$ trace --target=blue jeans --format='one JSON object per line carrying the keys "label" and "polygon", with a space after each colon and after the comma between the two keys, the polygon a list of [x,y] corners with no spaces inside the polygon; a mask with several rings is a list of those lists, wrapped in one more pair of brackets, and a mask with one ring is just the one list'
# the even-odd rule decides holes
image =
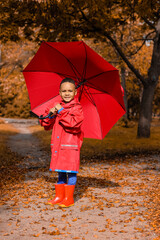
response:
{"label": "blue jeans", "polygon": [[[69,185],[75,185],[77,180],[77,174],[75,173],[59,172],[58,173],[58,184],[64,184],[65,183]],[[67,181],[67,176],[68,178],[68,184]]]}

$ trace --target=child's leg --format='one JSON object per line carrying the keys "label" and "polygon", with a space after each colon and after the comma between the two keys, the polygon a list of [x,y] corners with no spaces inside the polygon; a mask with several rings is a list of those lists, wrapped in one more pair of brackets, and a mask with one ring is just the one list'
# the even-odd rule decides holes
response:
{"label": "child's leg", "polygon": [[77,180],[77,174],[75,173],[68,173],[68,184],[66,184],[64,185],[65,191],[65,197],[61,203],[59,203],[59,206],[64,207],[69,207],[73,205],[74,205],[74,201],[73,197],[75,185]]}
{"label": "child's leg", "polygon": [[77,174],[75,173],[68,173],[68,185],[76,185],[77,178]]}
{"label": "child's leg", "polygon": [[66,184],[67,182],[67,176],[66,172],[58,172],[58,180],[57,184]]}
{"label": "child's leg", "polygon": [[56,193],[54,199],[50,201],[47,202],[52,205],[60,203],[65,197],[65,188],[64,186],[67,182],[67,176],[66,172],[59,172],[58,175],[58,181],[56,185],[55,183],[55,191]]}

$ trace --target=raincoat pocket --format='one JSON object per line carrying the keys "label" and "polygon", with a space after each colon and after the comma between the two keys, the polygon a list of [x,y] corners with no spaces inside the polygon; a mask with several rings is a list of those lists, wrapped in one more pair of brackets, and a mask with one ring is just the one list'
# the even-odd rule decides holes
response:
{"label": "raincoat pocket", "polygon": [[61,144],[61,157],[63,161],[68,162],[76,163],[79,158],[79,150],[78,145],[65,144]]}
{"label": "raincoat pocket", "polygon": [[78,145],[66,144],[61,144],[61,149],[75,150],[78,150]]}

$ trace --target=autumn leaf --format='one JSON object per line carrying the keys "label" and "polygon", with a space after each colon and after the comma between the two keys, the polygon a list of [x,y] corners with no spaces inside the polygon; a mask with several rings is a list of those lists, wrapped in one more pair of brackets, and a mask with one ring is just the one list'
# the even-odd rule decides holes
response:
{"label": "autumn leaf", "polygon": [[9,233],[4,233],[3,236],[9,236]]}
{"label": "autumn leaf", "polygon": [[14,212],[11,214],[15,215],[19,215],[19,213],[18,212]]}
{"label": "autumn leaf", "polygon": [[121,212],[119,213],[121,214],[125,214],[129,211],[123,211]]}
{"label": "autumn leaf", "polygon": [[102,230],[98,230],[98,232],[105,232],[107,230],[103,229]]}
{"label": "autumn leaf", "polygon": [[36,234],[33,234],[33,237],[39,237],[40,235],[40,233]]}
{"label": "autumn leaf", "polygon": [[96,238],[98,238],[98,236],[96,235],[93,236]]}
{"label": "autumn leaf", "polygon": [[[95,234],[95,238],[99,239],[103,233],[107,235],[110,232],[116,233],[120,231],[114,230],[115,224],[119,224],[122,233],[127,236],[128,227],[133,228],[131,229],[144,234],[158,234],[159,230],[159,193],[158,188],[160,184],[156,173],[153,178],[153,165],[158,166],[158,162],[152,163],[155,161],[149,160],[146,164],[151,163],[150,169],[145,173],[137,161],[128,158],[124,159],[130,163],[123,163],[118,159],[116,164],[113,160],[110,169],[110,177],[107,188],[104,182],[104,174],[101,170],[103,166],[99,161],[93,173],[88,175],[89,168],[86,166],[81,169],[77,186],[77,208],[70,208],[64,211],[58,208],[58,206],[54,207],[54,210],[46,207],[44,199],[38,199],[37,196],[43,196],[44,190],[48,196],[53,194],[53,182],[56,182],[57,176],[52,179],[52,177],[46,177],[47,169],[44,175],[40,170],[31,183],[26,181],[17,182],[14,186],[10,182],[3,190],[4,194],[2,196],[4,203],[4,207],[9,210],[10,214],[8,217],[8,224],[6,224],[6,230],[10,233],[3,233],[11,235],[11,231],[8,231],[8,228],[15,225],[15,229],[12,234],[14,235],[16,229],[21,228],[21,224],[23,224],[23,220],[28,221],[29,224],[32,224],[33,229],[37,227],[42,229],[43,234],[53,235],[52,238],[59,239],[61,238],[61,233],[67,239],[67,234],[71,234],[80,228],[80,232],[90,235],[91,231],[93,235]],[[40,214],[39,220],[33,216],[37,209]],[[49,223],[47,227],[55,227],[52,229],[46,229],[46,218]],[[135,166],[139,167],[138,171],[134,171]],[[135,222],[131,220],[136,219],[137,225],[135,228]],[[138,180],[134,183],[132,176]],[[120,186],[115,185],[113,188],[113,182],[118,184]],[[98,227],[101,222],[103,228]],[[93,197],[95,201],[89,201]],[[81,211],[87,211],[83,215]],[[34,232],[30,232],[31,236],[33,236]],[[14,174],[10,176],[15,176],[15,171],[13,171]],[[144,181],[146,184],[139,184]],[[128,166],[130,166],[130,171],[128,171]],[[126,195],[122,192],[126,190]],[[39,234],[34,234],[36,238]],[[36,199],[33,202],[32,197]],[[78,225],[73,223],[77,221]],[[88,185],[86,189],[86,181]],[[146,187],[147,191],[143,191]],[[83,189],[82,193],[79,189]],[[159,240],[156,236],[155,240]],[[73,235],[78,239],[78,236]],[[131,166],[133,166],[133,172],[131,167]],[[144,201],[141,200],[143,196]],[[67,231],[68,227],[70,231]],[[26,232],[24,231],[24,237]],[[66,221],[61,221],[62,219]],[[124,231],[124,226],[126,231]]]}
{"label": "autumn leaf", "polygon": [[134,227],[134,229],[139,231],[141,232],[145,231],[141,228]]}
{"label": "autumn leaf", "polygon": [[77,218],[76,218],[72,220],[73,222],[77,221]]}

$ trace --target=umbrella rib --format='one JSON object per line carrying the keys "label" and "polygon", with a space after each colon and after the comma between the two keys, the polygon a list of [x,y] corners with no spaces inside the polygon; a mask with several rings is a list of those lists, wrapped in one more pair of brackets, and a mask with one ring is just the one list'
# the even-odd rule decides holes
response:
{"label": "umbrella rib", "polygon": [[[84,92],[84,94],[88,99],[89,100],[90,100],[92,104],[96,106],[96,105],[92,96],[88,88],[88,85],[86,90],[86,87],[83,92]],[[88,89],[88,93],[87,91]]]}
{"label": "umbrella rib", "polygon": [[[97,87],[94,85],[90,83],[86,86],[88,86],[91,87],[96,90],[98,90],[102,92],[101,94],[105,93],[112,96],[111,94],[98,87]],[[124,106],[120,103],[118,102],[119,105],[125,110]],[[92,95],[93,95],[93,94],[92,93]]]}
{"label": "umbrella rib", "polygon": [[105,73],[110,72],[118,71],[116,68],[115,70],[111,70],[102,72],[96,75],[94,75],[86,79],[87,81],[97,77]]}
{"label": "umbrella rib", "polygon": [[66,76],[73,78],[74,78],[74,76],[63,73],[56,72],[50,71],[42,71],[36,70],[38,71],[34,70],[33,71],[31,70],[27,71],[24,72],[34,72],[38,73],[36,72],[42,73],[40,72],[45,73],[55,73],[59,75]]}
{"label": "umbrella rib", "polygon": [[89,90],[89,87],[87,85],[88,95],[89,95],[92,102],[96,107],[96,105],[92,95]]}
{"label": "umbrella rib", "polygon": [[[79,82],[78,77],[75,71],[76,70],[80,77],[81,75],[79,72],[70,60],[63,54],[58,50],[57,49],[53,47],[58,53],[59,53],[67,60],[70,65],[70,66],[74,73],[76,77],[78,82]],[[44,42],[46,45],[52,48],[48,43]]]}
{"label": "umbrella rib", "polygon": [[[86,98],[87,97],[88,96],[89,96],[88,100],[90,98],[91,101],[95,107],[97,112],[98,117],[100,124],[99,124],[101,132],[101,138],[103,138],[102,130],[101,125],[101,123],[99,115],[97,108],[97,107],[91,93],[90,92],[88,87],[88,85],[86,90],[85,88],[86,93],[88,94],[87,96],[86,95],[85,93]],[[88,91],[89,92],[86,91],[87,89]]]}
{"label": "umbrella rib", "polygon": [[93,88],[103,92],[109,94],[109,93],[98,87],[93,84],[94,83],[88,82],[88,81],[101,75],[107,72],[110,72],[119,71],[115,69],[116,70],[105,71],[93,76],[86,79],[85,85],[90,87],[94,87]]}
{"label": "umbrella rib", "polygon": [[57,94],[57,95],[49,99],[41,104],[40,104],[31,110],[33,111],[34,110],[45,103],[49,102],[50,100],[58,96],[60,94]]}
{"label": "umbrella rib", "polygon": [[83,91],[84,87],[84,83],[82,86],[82,88],[80,88],[79,101],[80,101]]}
{"label": "umbrella rib", "polygon": [[88,83],[84,85],[87,85],[85,86],[91,87],[102,92],[103,93],[105,93],[110,94],[108,92],[103,89],[100,88],[96,86],[92,83]]}
{"label": "umbrella rib", "polygon": [[[109,93],[100,88],[96,86],[92,83],[88,82],[90,83],[86,82],[85,81],[85,86],[98,90],[102,92],[102,93],[106,93],[109,94]],[[83,83],[83,85],[84,85],[84,84]]]}
{"label": "umbrella rib", "polygon": [[[92,100],[86,90],[83,90],[83,93],[90,102],[93,103],[93,105],[95,105],[94,102],[92,102]],[[81,90],[80,96],[81,98],[82,92]],[[80,99],[79,100],[80,102]]]}
{"label": "umbrella rib", "polygon": [[[63,73],[61,73],[50,71],[42,71],[43,74],[44,73],[54,73],[58,75],[65,76],[63,77],[75,78],[74,76]],[[37,72],[35,73],[39,72],[40,74],[41,71],[36,70],[38,71],[35,70],[33,71],[30,70],[28,71],[24,71],[26,72]],[[80,81],[76,78],[78,81],[79,84]]]}
{"label": "umbrella rib", "polygon": [[86,47],[84,41],[83,44],[85,51],[86,56],[85,61],[84,67],[82,75],[82,82],[84,78],[85,79],[86,74],[87,62],[87,52]]}

